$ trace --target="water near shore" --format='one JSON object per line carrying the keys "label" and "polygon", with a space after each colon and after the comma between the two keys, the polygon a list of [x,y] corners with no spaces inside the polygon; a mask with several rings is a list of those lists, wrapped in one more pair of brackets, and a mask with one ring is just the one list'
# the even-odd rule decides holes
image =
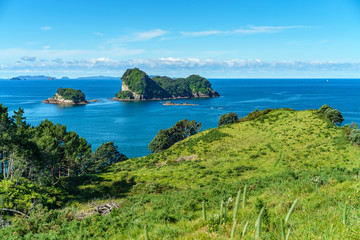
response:
{"label": "water near shore", "polygon": [[[92,145],[94,149],[104,142],[113,141],[119,146],[119,150],[130,157],[141,156],[148,154],[147,146],[160,128],[167,128],[173,125],[178,121],[186,118],[203,123],[202,130],[217,126],[218,119],[223,113],[236,112],[241,117],[246,115],[254,109],[277,108],[289,107],[298,110],[319,108],[322,104],[328,104],[341,111],[345,119],[345,123],[356,122],[360,123],[360,79],[309,79],[210,79],[214,89],[221,94],[221,98],[172,100],[175,103],[183,103],[198,104],[193,106],[163,106],[164,101],[134,102],[121,102],[110,100],[121,88],[121,80],[30,80],[20,81],[0,80],[0,102],[12,111],[20,107],[25,109],[25,115],[29,123],[36,125],[46,118],[56,123],[65,124],[69,130],[74,130],[81,136],[85,137]],[[42,103],[40,102],[54,95],[58,87],[68,87],[82,90],[86,95],[87,99],[98,99],[98,102],[80,106],[61,106]]]}

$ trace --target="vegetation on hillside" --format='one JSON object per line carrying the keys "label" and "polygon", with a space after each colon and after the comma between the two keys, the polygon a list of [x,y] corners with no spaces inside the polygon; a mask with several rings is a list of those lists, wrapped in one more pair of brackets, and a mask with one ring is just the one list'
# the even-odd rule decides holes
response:
{"label": "vegetation on hillside", "polygon": [[68,131],[64,125],[55,124],[48,120],[44,120],[36,127],[27,124],[24,115],[24,111],[20,109],[14,112],[14,115],[10,117],[7,108],[0,104],[0,208],[5,207],[13,207],[21,211],[28,210],[39,204],[50,207],[56,207],[60,206],[62,201],[61,188],[62,181],[66,178],[75,177],[88,172],[97,172],[113,163],[126,159],[126,157],[118,152],[112,143],[107,143],[99,147],[94,154],[91,151],[91,147],[84,138],[80,137],[73,131]]}
{"label": "vegetation on hillside", "polygon": [[85,99],[85,95],[81,90],[77,90],[70,88],[59,88],[56,93],[61,97],[66,100],[71,100],[75,102],[76,103],[83,102],[87,99]]}
{"label": "vegetation on hillside", "polygon": [[[358,239],[360,235],[358,180],[360,172],[359,146],[349,141],[351,133],[356,130],[355,125],[338,127],[323,113],[314,110],[296,111],[289,109],[269,109],[262,111],[257,110],[240,119],[239,123],[228,124],[201,132],[174,144],[168,149],[139,158],[134,158],[119,162],[97,173],[62,179],[67,183],[65,198],[66,207],[59,210],[48,210],[39,204],[27,213],[29,217],[23,215],[0,221],[5,226],[10,219],[12,225],[0,230],[0,235],[7,239],[221,239]],[[116,206],[110,214],[102,215],[98,210],[109,205]]]}

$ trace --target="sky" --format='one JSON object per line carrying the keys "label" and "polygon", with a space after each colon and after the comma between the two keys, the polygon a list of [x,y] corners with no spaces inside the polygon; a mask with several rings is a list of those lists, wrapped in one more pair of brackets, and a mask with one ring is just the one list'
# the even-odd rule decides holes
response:
{"label": "sky", "polygon": [[207,0],[157,1],[89,0],[85,1],[63,0],[0,0],[0,78],[8,78],[20,75],[47,75],[57,77],[71,77],[103,75],[120,77],[127,68],[139,67],[150,75],[167,75],[171,77],[185,77],[190,74],[197,74],[210,78],[281,78],[285,77],[303,78],[308,77],[333,78],[360,78],[360,0],[243,0],[229,1]]}

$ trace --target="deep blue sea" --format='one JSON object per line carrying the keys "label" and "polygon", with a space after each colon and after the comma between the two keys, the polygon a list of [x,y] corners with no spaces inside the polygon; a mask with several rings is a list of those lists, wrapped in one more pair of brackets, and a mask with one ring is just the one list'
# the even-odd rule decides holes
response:
{"label": "deep blue sea", "polygon": [[[173,126],[178,121],[184,119],[195,120],[202,123],[202,130],[216,127],[219,118],[223,113],[235,112],[241,117],[246,115],[254,109],[277,108],[292,108],[298,110],[317,109],[325,103],[341,111],[345,119],[345,123],[356,122],[360,123],[360,79],[308,79],[210,79],[214,89],[220,93],[220,98],[176,100],[172,102],[199,104],[195,106],[163,106],[161,101],[139,102],[118,102],[110,100],[121,88],[121,80],[30,80],[20,81],[0,80],[0,103],[8,107],[10,111],[16,110],[20,107],[25,109],[25,115],[29,123],[36,125],[46,118],[56,123],[65,124],[69,130],[73,130],[86,139],[92,145],[94,150],[103,142],[113,141],[119,147],[119,151],[130,157],[143,156],[149,154],[148,145],[159,130]],[[82,90],[86,95],[86,99],[97,99],[101,101],[82,106],[62,107],[51,104],[40,103],[41,101],[53,96],[59,87],[68,87]]]}

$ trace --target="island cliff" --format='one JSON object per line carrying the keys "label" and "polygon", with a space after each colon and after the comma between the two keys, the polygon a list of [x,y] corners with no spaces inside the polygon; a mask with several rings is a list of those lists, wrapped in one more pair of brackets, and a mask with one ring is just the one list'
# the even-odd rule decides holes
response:
{"label": "island cliff", "polygon": [[180,78],[174,79],[164,76],[162,77],[158,76],[151,78],[144,72],[136,68],[132,69],[128,69],[122,77],[122,88],[114,99],[116,100],[133,101],[156,100],[164,100],[184,98],[214,97],[218,97],[220,95],[211,88],[211,83],[206,79],[197,75],[192,75],[186,78]]}
{"label": "island cliff", "polygon": [[54,96],[45,100],[41,102],[46,103],[55,104],[70,105],[87,104],[90,102],[85,99],[85,95],[81,90],[77,90],[70,88],[59,88]]}

